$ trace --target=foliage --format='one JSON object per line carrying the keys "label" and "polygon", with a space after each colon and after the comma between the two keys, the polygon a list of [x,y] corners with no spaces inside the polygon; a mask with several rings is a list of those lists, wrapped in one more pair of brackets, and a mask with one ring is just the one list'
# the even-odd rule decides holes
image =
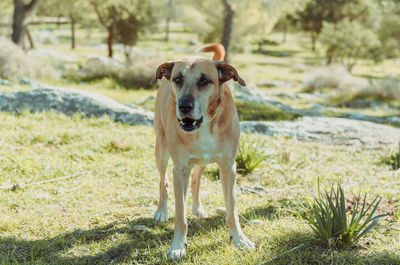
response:
{"label": "foliage", "polygon": [[295,119],[300,116],[297,114],[288,113],[274,106],[261,103],[250,102],[238,100],[236,100],[236,106],[238,111],[239,119],[242,120],[252,121],[273,120],[291,120]]}
{"label": "foliage", "polygon": [[335,191],[333,185],[329,192],[325,190],[322,197],[318,186],[318,197],[311,200],[307,200],[307,204],[301,203],[302,210],[294,210],[295,214],[307,222],[312,229],[318,236],[325,243],[330,247],[340,247],[349,248],[356,244],[358,240],[373,229],[384,215],[374,215],[381,200],[378,196],[368,205],[365,194],[362,203],[360,196],[353,198],[351,210],[351,216],[350,221],[347,212],[346,200],[342,186],[338,184]]}
{"label": "foliage", "polygon": [[321,40],[325,47],[325,51],[328,63],[335,62],[339,62],[345,64],[350,72],[357,62],[362,59],[367,59],[375,61],[373,62],[378,62],[382,60],[382,54],[381,43],[375,33],[371,30],[362,26],[359,22],[351,21],[346,19],[336,24],[328,23],[324,23],[324,28],[321,34]]}
{"label": "foliage", "polygon": [[380,1],[380,14],[381,20],[378,31],[378,35],[382,43],[385,54],[390,57],[400,57],[400,22],[399,18],[400,14],[400,1],[392,0],[387,1]]}
{"label": "foliage", "polygon": [[242,134],[238,152],[236,159],[236,171],[245,175],[246,175],[254,171],[258,167],[259,167],[262,162],[270,156],[265,153],[265,142],[260,139],[262,138],[252,137],[246,134]]}
{"label": "foliage", "polygon": [[383,163],[384,163],[392,167],[393,170],[397,170],[400,169],[400,142],[399,145],[399,150],[397,152],[393,152],[390,156],[383,159]]}
{"label": "foliage", "polygon": [[345,19],[352,21],[358,21],[365,23],[371,16],[372,3],[368,0],[350,0],[345,1],[341,0],[310,0],[304,7],[303,9],[299,9],[294,15],[290,14],[289,19],[294,23],[299,24],[304,31],[311,33],[312,44],[312,48],[314,51],[316,40],[322,31],[325,22],[336,24]]}
{"label": "foliage", "polygon": [[4,38],[0,38],[0,78],[7,79],[11,81],[19,81],[22,77],[35,78],[41,77],[58,76],[55,72],[51,67],[41,60],[33,56],[28,55],[19,47],[12,42]]}

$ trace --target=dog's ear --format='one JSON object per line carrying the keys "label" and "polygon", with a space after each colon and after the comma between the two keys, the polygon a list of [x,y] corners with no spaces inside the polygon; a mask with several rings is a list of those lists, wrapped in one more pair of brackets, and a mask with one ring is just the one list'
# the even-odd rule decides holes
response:
{"label": "dog's ear", "polygon": [[174,65],[174,62],[167,62],[162,64],[157,68],[155,76],[153,78],[150,83],[152,84],[157,83],[155,82],[159,79],[161,79],[164,77],[168,79],[170,79],[172,69]]}
{"label": "dog's ear", "polygon": [[221,84],[231,79],[238,82],[240,85],[245,86],[246,86],[246,84],[244,80],[240,77],[236,69],[232,66],[226,63],[218,62],[216,63],[216,67],[218,71],[220,83]]}

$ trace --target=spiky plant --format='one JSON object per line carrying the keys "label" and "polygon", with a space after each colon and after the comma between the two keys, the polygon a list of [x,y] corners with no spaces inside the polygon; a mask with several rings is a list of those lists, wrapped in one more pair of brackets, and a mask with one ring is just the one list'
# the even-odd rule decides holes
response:
{"label": "spiky plant", "polygon": [[265,142],[261,138],[257,137],[251,137],[246,134],[242,134],[239,148],[238,153],[236,159],[236,164],[237,172],[242,173],[244,176],[250,173],[260,165],[263,161],[269,157],[269,155],[265,153],[264,146],[265,148]]}
{"label": "spiky plant", "polygon": [[360,196],[353,198],[351,214],[346,212],[347,207],[343,188],[339,183],[335,189],[332,185],[330,192],[325,190],[321,196],[318,184],[318,197],[307,201],[307,203],[301,203],[300,210],[294,210],[293,212],[307,222],[315,233],[330,247],[339,247],[350,248],[362,237],[373,229],[377,225],[379,221],[386,214],[374,215],[382,198],[378,196],[368,206],[365,193],[362,203]]}

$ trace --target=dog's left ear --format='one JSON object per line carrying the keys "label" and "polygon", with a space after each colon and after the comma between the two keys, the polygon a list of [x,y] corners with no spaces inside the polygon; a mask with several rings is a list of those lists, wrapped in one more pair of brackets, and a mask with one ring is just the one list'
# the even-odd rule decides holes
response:
{"label": "dog's left ear", "polygon": [[155,84],[158,79],[162,79],[164,77],[168,79],[170,79],[171,74],[173,66],[174,66],[174,62],[167,62],[162,64],[157,68],[156,73],[152,80],[151,80],[150,84]]}
{"label": "dog's left ear", "polygon": [[231,79],[238,82],[240,85],[245,86],[246,86],[246,84],[244,80],[240,77],[236,69],[232,66],[228,64],[218,62],[220,63],[216,63],[216,67],[218,71],[220,83],[221,84]]}

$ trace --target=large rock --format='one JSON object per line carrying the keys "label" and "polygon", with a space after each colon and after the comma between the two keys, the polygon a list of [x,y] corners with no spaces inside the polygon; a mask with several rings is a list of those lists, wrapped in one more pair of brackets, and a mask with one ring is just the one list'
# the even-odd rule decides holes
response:
{"label": "large rock", "polygon": [[384,146],[398,146],[400,139],[400,129],[371,122],[345,119],[341,118],[321,117],[305,117],[295,121],[267,122],[263,122],[245,121],[241,122],[241,131],[253,132],[270,135],[274,135],[278,134],[286,136],[295,137],[300,140],[312,142],[316,142],[339,145],[353,145],[366,148],[378,148]]}
{"label": "large rock", "polygon": [[105,96],[96,93],[67,88],[48,87],[44,88],[40,88],[28,91],[12,92],[0,92],[0,111],[16,112],[18,113],[28,109],[30,112],[55,111],[63,113],[67,115],[73,115],[77,113],[83,113],[88,117],[92,116],[99,117],[107,114],[113,120],[134,125],[138,124],[149,125],[153,125],[153,113],[133,105],[127,106],[120,103]]}

